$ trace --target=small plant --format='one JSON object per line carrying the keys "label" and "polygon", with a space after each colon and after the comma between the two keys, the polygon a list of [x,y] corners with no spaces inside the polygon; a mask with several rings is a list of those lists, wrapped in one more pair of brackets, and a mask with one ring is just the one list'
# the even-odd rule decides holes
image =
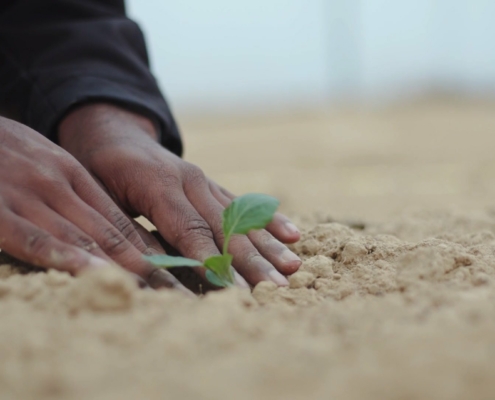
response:
{"label": "small plant", "polygon": [[224,241],[222,254],[209,257],[203,263],[193,259],[163,255],[145,256],[145,259],[149,261],[156,266],[164,268],[183,267],[202,267],[206,268],[206,278],[213,284],[220,287],[234,286],[234,277],[232,265],[233,256],[228,253],[228,248],[229,242],[233,234],[247,234],[252,230],[265,228],[272,220],[279,203],[277,199],[267,195],[251,193],[239,197],[233,200],[231,204],[223,211],[223,222],[222,226],[224,237]]}

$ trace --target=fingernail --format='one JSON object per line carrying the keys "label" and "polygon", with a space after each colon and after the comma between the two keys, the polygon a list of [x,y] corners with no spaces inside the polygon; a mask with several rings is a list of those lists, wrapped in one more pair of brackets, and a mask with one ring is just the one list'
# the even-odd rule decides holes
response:
{"label": "fingernail", "polygon": [[161,269],[157,269],[153,270],[151,274],[148,277],[148,283],[153,289],[157,289],[165,287],[166,288],[174,288],[177,284],[176,279],[169,273]]}
{"label": "fingernail", "polygon": [[91,256],[89,259],[88,266],[90,268],[99,269],[113,267],[113,265],[107,261],[101,258],[95,256]]}
{"label": "fingernail", "polygon": [[149,286],[145,280],[138,275],[133,273],[129,273],[130,275],[136,282],[141,289],[149,287]]}
{"label": "fingernail", "polygon": [[274,270],[272,271],[270,271],[268,275],[273,282],[280,286],[288,286],[289,284],[288,280],[281,274],[278,271]]}
{"label": "fingernail", "polygon": [[240,275],[236,272],[234,274],[235,281],[238,287],[245,289],[251,288],[250,287],[246,280]]}
{"label": "fingernail", "polygon": [[287,222],[285,225],[286,231],[291,235],[299,234],[300,232],[298,228],[292,223],[291,222]]}
{"label": "fingernail", "polygon": [[283,262],[288,263],[295,264],[296,262],[300,264],[299,265],[302,263],[301,259],[294,253],[288,249],[282,253],[281,258]]}

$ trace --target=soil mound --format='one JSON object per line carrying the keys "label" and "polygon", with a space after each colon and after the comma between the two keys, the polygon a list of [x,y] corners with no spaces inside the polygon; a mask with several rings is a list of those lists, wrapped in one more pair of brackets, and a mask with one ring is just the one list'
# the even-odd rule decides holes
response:
{"label": "soil mound", "polygon": [[113,270],[89,273],[76,279],[59,272],[21,274],[8,264],[0,267],[0,396],[6,399],[233,399],[377,399],[492,399],[495,392],[495,216],[490,212],[464,213],[430,212],[403,216],[393,221],[356,230],[337,223],[318,224],[305,231],[302,240],[292,248],[304,259],[302,269],[290,278],[290,288],[279,288],[268,282],[258,284],[251,294],[239,289],[210,293],[203,298],[190,299],[169,291],[139,290],[128,276]]}

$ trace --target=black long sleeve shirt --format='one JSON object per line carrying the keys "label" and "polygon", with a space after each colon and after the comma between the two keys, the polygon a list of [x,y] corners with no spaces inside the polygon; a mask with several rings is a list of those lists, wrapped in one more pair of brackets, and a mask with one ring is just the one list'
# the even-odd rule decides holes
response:
{"label": "black long sleeve shirt", "polygon": [[143,35],[137,24],[126,17],[124,0],[0,0],[0,113],[13,118],[27,125],[56,142],[57,138],[56,130],[58,123],[69,110],[78,104],[101,100],[114,103],[151,117],[160,124],[162,145],[180,156],[182,147],[178,129],[169,108],[150,71],[147,53]]}

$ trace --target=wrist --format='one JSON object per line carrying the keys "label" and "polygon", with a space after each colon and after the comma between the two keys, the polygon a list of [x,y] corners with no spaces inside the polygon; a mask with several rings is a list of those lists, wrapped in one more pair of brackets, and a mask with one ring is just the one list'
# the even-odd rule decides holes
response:
{"label": "wrist", "polygon": [[152,140],[157,142],[159,137],[159,133],[157,125],[154,120],[114,105],[106,103],[92,103],[82,105],[69,112],[61,121],[58,127],[58,137],[60,146],[76,156],[98,147],[112,145],[120,145],[137,140]]}

